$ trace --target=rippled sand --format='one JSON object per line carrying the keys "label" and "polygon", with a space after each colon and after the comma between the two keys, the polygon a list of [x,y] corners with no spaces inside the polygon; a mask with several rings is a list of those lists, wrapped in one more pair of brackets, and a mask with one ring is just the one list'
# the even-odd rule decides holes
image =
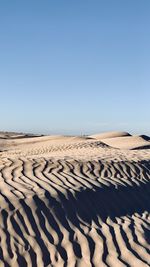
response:
{"label": "rippled sand", "polygon": [[149,139],[143,136],[139,137],[131,136],[125,133],[113,133],[83,137],[47,136],[36,137],[1,133],[0,138],[0,260],[0,266],[22,267],[27,266],[39,267],[52,266],[86,267],[121,266],[150,266],[150,158]]}

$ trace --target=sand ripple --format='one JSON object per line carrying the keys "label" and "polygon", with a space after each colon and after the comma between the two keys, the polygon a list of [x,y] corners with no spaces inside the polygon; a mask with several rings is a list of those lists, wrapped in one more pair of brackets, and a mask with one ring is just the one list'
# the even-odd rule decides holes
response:
{"label": "sand ripple", "polygon": [[101,159],[85,160],[71,158],[65,159],[58,159],[49,157],[31,158],[21,157],[16,158],[2,158],[0,165],[0,258],[0,266],[22,266],[20,267],[29,266],[37,267],[48,266],[70,266],[68,267],[79,266],[83,267],[94,266],[121,266],[150,266],[150,214],[149,196],[150,194],[150,160],[109,160]]}

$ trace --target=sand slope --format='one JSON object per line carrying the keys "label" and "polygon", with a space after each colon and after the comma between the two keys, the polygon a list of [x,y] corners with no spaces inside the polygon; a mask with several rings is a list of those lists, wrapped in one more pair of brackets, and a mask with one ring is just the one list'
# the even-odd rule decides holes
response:
{"label": "sand slope", "polygon": [[89,136],[94,139],[99,140],[112,147],[124,149],[138,149],[150,148],[150,139],[149,137],[144,135],[138,136],[132,136],[128,133],[124,132],[112,132],[108,133],[100,134]]}
{"label": "sand slope", "polygon": [[125,132],[104,132],[106,133],[94,134],[90,136],[91,138],[102,139],[113,138],[118,137],[131,136],[129,133]]}
{"label": "sand slope", "polygon": [[[87,266],[114,266],[150,266],[150,206],[149,202],[150,188],[150,149],[130,150],[113,148],[101,141],[94,138],[82,137],[47,136],[45,137],[19,138],[0,141],[3,150],[0,155],[0,266],[31,266],[35,267],[54,266],[58,267],[65,266],[79,266],[83,267]],[[121,136],[116,138],[129,138]]]}
{"label": "sand slope", "polygon": [[143,139],[142,137],[138,136],[130,136],[126,137],[120,137],[112,138],[108,138],[105,140],[102,139],[105,143],[106,144],[112,147],[124,149],[135,149],[150,148],[150,142]]}

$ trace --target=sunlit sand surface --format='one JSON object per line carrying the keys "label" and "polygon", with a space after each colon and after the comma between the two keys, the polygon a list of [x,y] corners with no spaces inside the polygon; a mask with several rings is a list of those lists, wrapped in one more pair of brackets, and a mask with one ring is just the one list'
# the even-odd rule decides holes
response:
{"label": "sunlit sand surface", "polygon": [[132,136],[127,133],[115,132],[88,136],[33,136],[11,133],[0,133],[0,266],[22,267],[27,266],[39,267],[54,266],[59,267],[63,266],[76,267],[102,267],[106,266],[121,267],[125,266],[138,267],[150,266],[150,141],[148,136]]}

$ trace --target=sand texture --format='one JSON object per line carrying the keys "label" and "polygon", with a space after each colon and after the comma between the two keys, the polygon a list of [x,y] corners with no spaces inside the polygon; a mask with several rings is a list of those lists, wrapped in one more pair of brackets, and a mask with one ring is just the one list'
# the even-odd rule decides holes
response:
{"label": "sand texture", "polygon": [[0,267],[23,267],[27,266],[38,267],[54,266],[52,267],[94,267],[121,267],[125,266],[138,267],[150,266],[150,141],[148,136],[132,136],[127,133],[119,133],[115,132],[88,136],[37,136],[0,132]]}

